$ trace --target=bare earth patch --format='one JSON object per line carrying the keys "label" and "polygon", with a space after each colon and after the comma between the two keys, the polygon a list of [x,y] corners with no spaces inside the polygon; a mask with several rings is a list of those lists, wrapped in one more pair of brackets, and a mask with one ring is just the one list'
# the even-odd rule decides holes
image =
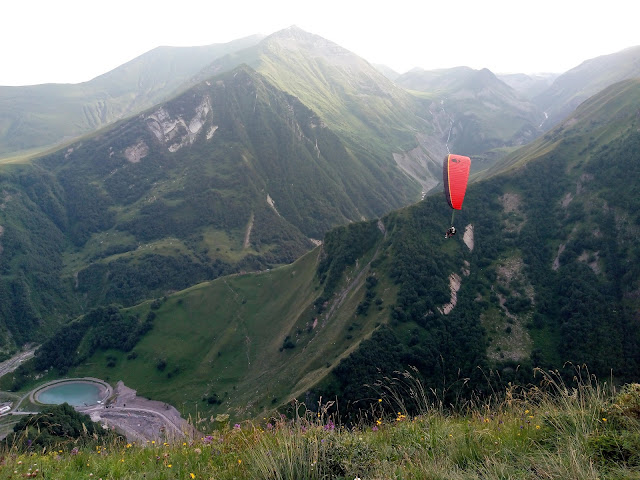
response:
{"label": "bare earth patch", "polygon": [[99,422],[125,435],[130,442],[136,441],[143,444],[150,441],[172,443],[194,438],[197,431],[186,421],[174,407],[166,403],[137,396],[136,391],[126,386],[123,382],[119,381],[114,392],[114,397],[105,405],[98,405],[90,407],[84,407],[78,410],[90,415],[93,421]]}
{"label": "bare earth patch", "polygon": [[457,291],[459,291],[461,284],[461,278],[457,273],[452,273],[449,277],[451,296],[450,302],[443,306],[441,311],[446,315],[450,313],[455,306],[457,302]]}
{"label": "bare earth patch", "polygon": [[470,251],[473,251],[474,247],[474,229],[473,225],[470,224],[466,226],[465,231],[463,236],[463,240],[466,245]]}

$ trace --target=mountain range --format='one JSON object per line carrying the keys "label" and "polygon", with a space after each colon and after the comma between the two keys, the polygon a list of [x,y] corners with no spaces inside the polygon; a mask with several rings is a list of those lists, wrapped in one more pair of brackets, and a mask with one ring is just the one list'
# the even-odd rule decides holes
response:
{"label": "mountain range", "polygon": [[[312,402],[335,395],[356,408],[377,380],[409,366],[417,367],[426,383],[450,398],[489,389],[503,381],[531,381],[534,367],[561,368],[565,361],[588,364],[598,376],[612,372],[619,382],[633,378],[639,364],[636,227],[639,80],[605,83],[600,64],[613,81],[629,76],[629,51],[593,60],[556,78],[547,91],[574,90],[550,103],[521,77],[514,88],[488,70],[454,69],[432,72],[412,71],[391,80],[369,63],[330,41],[293,27],[264,38],[252,37],[199,64],[174,85],[149,87],[156,99],[142,95],[132,115],[24,162],[6,164],[0,170],[0,346],[7,355],[26,342],[42,343],[35,360],[6,381],[16,389],[39,371],[123,379],[143,394],[175,404],[190,398],[203,401],[204,412],[257,415],[297,398]],[[442,159],[448,150],[469,153],[474,160],[473,180],[458,218],[459,236],[442,241],[451,214],[438,191]],[[603,86],[561,121],[550,109],[558,112],[595,85]],[[122,71],[108,73],[114,84]],[[131,94],[125,84],[118,99]]]}
{"label": "mountain range", "polygon": [[215,58],[236,50],[243,49],[261,40],[262,36],[256,35],[227,43],[196,47],[159,47],[138,57],[115,69],[86,82],[78,84],[49,84],[25,86],[0,86],[0,158],[19,156],[24,152],[41,150],[90,132],[152,106],[176,93],[189,79]]}

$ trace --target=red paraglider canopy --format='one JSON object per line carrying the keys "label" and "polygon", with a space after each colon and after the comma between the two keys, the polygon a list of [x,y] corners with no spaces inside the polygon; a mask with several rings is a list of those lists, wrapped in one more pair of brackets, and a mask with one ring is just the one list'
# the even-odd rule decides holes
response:
{"label": "red paraglider canopy", "polygon": [[471,162],[469,157],[451,154],[444,158],[443,167],[443,174],[444,192],[450,207],[457,210],[461,209],[467,186]]}

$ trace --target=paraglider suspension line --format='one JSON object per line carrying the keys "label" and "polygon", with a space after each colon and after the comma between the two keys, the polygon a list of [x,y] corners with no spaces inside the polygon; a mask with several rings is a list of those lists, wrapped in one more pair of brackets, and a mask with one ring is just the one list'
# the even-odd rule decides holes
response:
{"label": "paraglider suspension line", "polygon": [[451,222],[451,226],[453,226],[454,218],[455,214],[455,210],[452,211]]}

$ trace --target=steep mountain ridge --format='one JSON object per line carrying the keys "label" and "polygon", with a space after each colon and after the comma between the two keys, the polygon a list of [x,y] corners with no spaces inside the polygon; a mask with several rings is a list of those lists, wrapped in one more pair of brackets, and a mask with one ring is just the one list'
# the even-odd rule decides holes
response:
{"label": "steep mountain ridge", "polygon": [[117,120],[140,111],[168,98],[189,79],[215,58],[236,50],[243,49],[258,42],[263,36],[255,35],[227,43],[196,47],[158,47],[112,70],[89,81],[77,84],[49,84],[25,86],[0,86],[0,158],[16,153],[48,147],[98,129]]}
{"label": "steep mountain ridge", "polygon": [[543,127],[547,131],[571,113],[581,102],[594,95],[608,86],[626,79],[640,77],[640,46],[625,49],[621,51],[587,60],[576,67],[560,75],[549,88],[545,90],[533,99],[534,103],[542,110],[546,112],[548,118]]}
{"label": "steep mountain ridge", "polygon": [[[281,89],[293,95],[318,114],[326,124],[340,136],[354,154],[370,164],[369,168],[392,172],[398,167],[408,175],[406,179],[398,178],[402,189],[412,189],[410,178],[420,183],[423,190],[428,190],[437,184],[439,176],[434,166],[445,153],[446,132],[439,131],[428,114],[425,102],[398,87],[363,59],[331,41],[293,26],[270,35],[255,46],[219,59],[201,72],[197,78],[202,79],[214,73],[228,70],[242,63],[248,64],[267,77]],[[412,155],[403,162],[397,163],[393,161],[395,153],[402,155],[412,151]],[[415,199],[420,192],[415,191]]]}

